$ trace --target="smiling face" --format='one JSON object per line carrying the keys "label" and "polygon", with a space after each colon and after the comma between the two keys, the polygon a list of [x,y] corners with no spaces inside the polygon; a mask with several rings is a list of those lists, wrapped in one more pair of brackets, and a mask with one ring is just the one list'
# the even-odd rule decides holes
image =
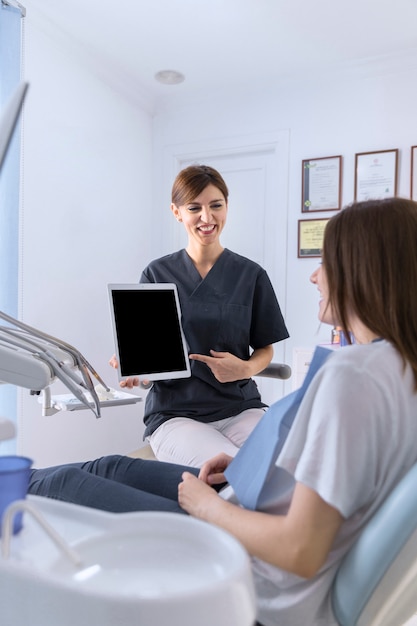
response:
{"label": "smiling face", "polygon": [[329,295],[327,279],[323,265],[320,265],[313,273],[310,278],[311,282],[316,285],[320,294],[318,318],[321,322],[332,325],[337,325],[337,321],[335,318],[329,303]]}
{"label": "smiling face", "polygon": [[202,246],[220,246],[219,238],[226,222],[228,204],[224,196],[218,188],[209,183],[204,189],[192,202],[179,206],[172,204],[171,209],[177,220],[183,222],[188,235],[188,246],[193,249],[199,248]]}

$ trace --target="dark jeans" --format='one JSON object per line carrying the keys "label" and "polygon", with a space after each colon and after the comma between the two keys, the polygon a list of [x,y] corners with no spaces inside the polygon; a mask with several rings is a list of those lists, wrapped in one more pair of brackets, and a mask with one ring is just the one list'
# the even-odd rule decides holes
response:
{"label": "dark jeans", "polygon": [[185,470],[198,476],[199,469],[163,462],[131,458],[126,456],[112,455],[86,462],[69,464],[33,470],[29,485],[29,493],[112,512],[153,511],[165,511],[186,514],[178,503],[178,485],[182,480],[182,474]]}

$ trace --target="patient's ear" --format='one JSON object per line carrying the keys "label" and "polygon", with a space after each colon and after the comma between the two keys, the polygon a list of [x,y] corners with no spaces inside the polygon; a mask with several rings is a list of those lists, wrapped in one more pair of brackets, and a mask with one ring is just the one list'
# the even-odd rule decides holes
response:
{"label": "patient's ear", "polygon": [[177,221],[181,222],[182,221],[180,211],[178,207],[173,203],[171,203],[171,210],[173,213],[173,214]]}

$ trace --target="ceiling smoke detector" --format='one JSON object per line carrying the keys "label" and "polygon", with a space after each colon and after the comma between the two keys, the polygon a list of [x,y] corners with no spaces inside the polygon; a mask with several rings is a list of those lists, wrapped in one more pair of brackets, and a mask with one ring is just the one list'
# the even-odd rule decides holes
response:
{"label": "ceiling smoke detector", "polygon": [[155,79],[162,84],[171,85],[179,84],[185,80],[185,76],[179,72],[174,70],[161,70],[155,74]]}

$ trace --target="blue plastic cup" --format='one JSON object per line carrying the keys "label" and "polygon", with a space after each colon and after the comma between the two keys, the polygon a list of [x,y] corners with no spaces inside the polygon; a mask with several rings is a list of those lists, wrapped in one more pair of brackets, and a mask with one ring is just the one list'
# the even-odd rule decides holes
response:
{"label": "blue plastic cup", "polygon": [[[32,463],[32,459],[26,457],[14,455],[8,456],[0,456],[0,521],[2,521],[4,513],[7,508],[12,502],[26,498],[31,470]],[[14,517],[13,528],[13,533],[16,534],[22,529],[22,512],[18,512]]]}

